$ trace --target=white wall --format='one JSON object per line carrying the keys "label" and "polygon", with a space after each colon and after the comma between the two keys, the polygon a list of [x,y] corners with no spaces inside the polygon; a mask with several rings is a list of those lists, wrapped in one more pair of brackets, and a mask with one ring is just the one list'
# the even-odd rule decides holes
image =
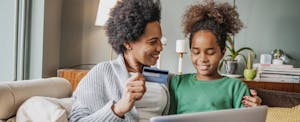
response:
{"label": "white wall", "polygon": [[102,61],[108,60],[110,59],[109,55],[111,46],[108,43],[108,39],[105,33],[104,27],[96,26],[93,24],[95,23],[98,6],[98,0],[91,0],[87,1],[85,0],[84,3],[83,17],[85,18],[83,24],[83,31],[82,50],[82,54],[81,63],[84,64],[96,64]]}
{"label": "white wall", "polygon": [[44,30],[43,59],[43,76],[41,77],[47,77],[56,76],[56,73],[59,66],[60,47],[61,33],[61,21],[62,5],[63,1],[61,0],[46,0],[45,3],[45,10],[44,15],[45,13],[44,20]]}
{"label": "white wall", "polygon": [[243,0],[238,0],[237,3],[239,13],[242,20],[246,26],[236,37],[238,47],[249,46],[253,48],[258,53],[258,57],[255,61],[259,62],[259,55],[263,53],[271,53],[272,50],[278,48],[282,49],[296,59],[290,62],[296,67],[300,67],[300,58],[299,49],[300,41],[299,37],[300,31],[300,13],[299,15],[300,7],[300,0],[253,0],[249,1]]}
{"label": "white wall", "polygon": [[65,0],[63,1],[62,14],[62,24],[60,48],[60,67],[67,67],[79,64],[81,63],[81,54],[82,44],[81,40],[83,39],[83,35],[82,32],[83,26],[82,22],[84,18],[83,17],[83,0]]}
{"label": "white wall", "polygon": [[62,28],[61,48],[60,55],[61,53],[60,60],[60,68],[66,68],[82,64],[96,64],[102,61],[109,60],[109,56],[110,46],[107,41],[107,38],[104,31],[103,27],[98,27],[94,25],[96,18],[97,11],[98,7],[98,0],[64,0],[63,5]]}

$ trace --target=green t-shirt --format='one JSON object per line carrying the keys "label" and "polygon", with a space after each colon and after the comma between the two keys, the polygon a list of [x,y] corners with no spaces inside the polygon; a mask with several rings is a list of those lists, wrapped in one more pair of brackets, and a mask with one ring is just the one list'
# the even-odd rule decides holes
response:
{"label": "green t-shirt", "polygon": [[170,86],[171,103],[170,110],[170,114],[179,114],[197,112],[210,111],[215,110],[235,108],[240,108],[245,106],[241,103],[244,96],[249,96],[249,90],[245,83],[237,79],[230,78],[228,77],[224,77],[220,79],[208,81],[198,80],[196,78],[196,74],[187,74],[183,75],[174,76],[171,81]]}

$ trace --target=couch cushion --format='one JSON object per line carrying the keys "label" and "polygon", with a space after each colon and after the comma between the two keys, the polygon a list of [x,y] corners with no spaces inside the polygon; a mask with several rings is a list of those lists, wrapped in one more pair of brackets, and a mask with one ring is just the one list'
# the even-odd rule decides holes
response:
{"label": "couch cushion", "polygon": [[17,113],[16,117],[16,121],[19,122],[68,122],[68,114],[70,113],[72,104],[72,98],[67,98],[61,99],[46,97],[32,97],[24,102],[20,107]]}
{"label": "couch cushion", "polygon": [[268,109],[267,117],[266,122],[300,122],[300,105],[296,106],[292,108],[286,108],[272,107]]}
{"label": "couch cushion", "polygon": [[287,92],[281,91],[270,90],[262,89],[255,89],[257,92],[258,96],[262,98],[262,105],[266,105],[270,107],[293,107],[300,104],[300,93]]}
{"label": "couch cushion", "polygon": [[1,82],[0,85],[0,120],[5,119],[7,119],[15,115],[20,105],[27,99],[33,96],[44,96],[60,98],[70,97],[72,93],[71,85],[70,85],[68,81],[62,78],[47,78],[49,79],[45,79],[29,80],[19,81]]}

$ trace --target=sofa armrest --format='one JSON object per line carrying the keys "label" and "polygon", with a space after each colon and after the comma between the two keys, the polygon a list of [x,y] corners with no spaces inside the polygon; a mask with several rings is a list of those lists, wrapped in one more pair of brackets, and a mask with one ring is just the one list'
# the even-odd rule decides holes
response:
{"label": "sofa armrest", "polygon": [[66,80],[62,78],[49,78],[45,79],[29,80],[19,81],[1,82],[0,85],[0,120],[3,119],[7,119],[10,117],[15,115],[19,107],[24,101],[33,96],[45,96],[50,97],[61,98],[70,97],[72,93],[72,91],[70,83]]}

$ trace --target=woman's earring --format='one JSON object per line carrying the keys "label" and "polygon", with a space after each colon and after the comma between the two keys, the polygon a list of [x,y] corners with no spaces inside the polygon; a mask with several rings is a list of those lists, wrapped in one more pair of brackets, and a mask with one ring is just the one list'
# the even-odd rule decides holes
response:
{"label": "woman's earring", "polygon": [[123,46],[125,46],[127,50],[132,50],[132,47],[127,43]]}

